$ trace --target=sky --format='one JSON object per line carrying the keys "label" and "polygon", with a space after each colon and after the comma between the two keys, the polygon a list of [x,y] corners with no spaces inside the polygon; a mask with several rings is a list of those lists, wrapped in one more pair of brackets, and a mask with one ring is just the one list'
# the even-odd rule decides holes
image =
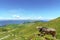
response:
{"label": "sky", "polygon": [[0,20],[3,20],[10,19],[8,20],[13,19],[31,19],[35,20],[42,19],[40,20],[44,19],[48,19],[47,20],[53,19],[59,17],[60,17],[60,0],[0,0]]}

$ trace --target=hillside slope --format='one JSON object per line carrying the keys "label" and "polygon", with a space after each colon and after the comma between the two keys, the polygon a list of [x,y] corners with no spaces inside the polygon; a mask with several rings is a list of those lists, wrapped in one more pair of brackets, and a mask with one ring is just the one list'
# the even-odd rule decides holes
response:
{"label": "hillside slope", "polygon": [[[3,40],[32,40],[30,39],[35,40],[45,40],[44,37],[40,37],[36,35],[39,33],[37,29],[35,28],[38,26],[42,26],[51,28],[49,27],[54,28],[55,28],[57,33],[57,39],[60,39],[60,18],[58,18],[53,20],[52,20],[48,22],[40,22],[38,21],[29,23],[19,24],[6,25],[6,26],[2,28],[1,26],[0,31],[0,39]],[[50,36],[46,36],[49,37],[50,38]],[[52,39],[48,39],[51,40],[52,40]],[[55,39],[54,38],[54,40],[55,40]]]}

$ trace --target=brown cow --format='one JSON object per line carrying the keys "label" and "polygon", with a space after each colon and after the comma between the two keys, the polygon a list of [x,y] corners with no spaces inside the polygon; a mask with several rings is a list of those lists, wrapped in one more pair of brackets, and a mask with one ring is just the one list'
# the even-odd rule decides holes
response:
{"label": "brown cow", "polygon": [[52,28],[41,27],[37,27],[37,29],[38,29],[40,33],[46,35],[44,34],[49,34],[53,36],[54,37],[56,37],[56,30]]}

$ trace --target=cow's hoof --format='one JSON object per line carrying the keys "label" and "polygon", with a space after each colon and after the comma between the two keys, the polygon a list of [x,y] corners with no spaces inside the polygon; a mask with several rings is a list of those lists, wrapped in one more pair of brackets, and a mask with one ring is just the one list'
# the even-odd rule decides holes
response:
{"label": "cow's hoof", "polygon": [[39,36],[40,36],[40,34],[36,34]]}

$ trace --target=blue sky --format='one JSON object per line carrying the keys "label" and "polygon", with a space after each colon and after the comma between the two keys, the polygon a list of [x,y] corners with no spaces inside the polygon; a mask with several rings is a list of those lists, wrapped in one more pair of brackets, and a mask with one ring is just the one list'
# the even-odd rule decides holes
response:
{"label": "blue sky", "polygon": [[38,19],[49,19],[47,20],[52,19],[59,17],[60,17],[60,0],[0,0],[0,20],[3,19],[35,19],[33,20]]}

